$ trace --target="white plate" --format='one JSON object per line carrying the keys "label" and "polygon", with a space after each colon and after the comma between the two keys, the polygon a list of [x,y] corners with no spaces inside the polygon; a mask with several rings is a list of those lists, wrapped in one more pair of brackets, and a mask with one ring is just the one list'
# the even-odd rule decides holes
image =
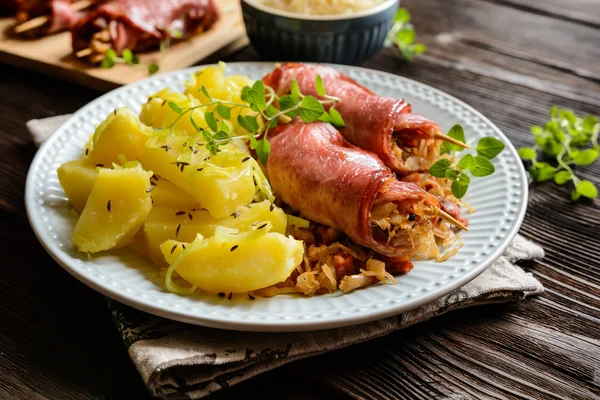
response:
{"label": "white plate", "polygon": [[[487,135],[495,137],[506,143],[506,148],[494,161],[496,172],[491,176],[473,180],[466,198],[477,211],[469,216],[469,231],[463,234],[465,244],[455,257],[442,263],[431,261],[415,262],[415,267],[409,274],[399,277],[397,285],[378,285],[344,295],[340,292],[308,298],[292,295],[281,295],[271,298],[258,298],[254,301],[244,298],[229,300],[200,292],[191,297],[183,297],[167,292],[157,269],[130,249],[124,249],[88,258],[72,249],[71,236],[76,220],[70,213],[70,207],[57,178],[56,170],[62,163],[80,157],[84,145],[97,124],[118,106],[128,106],[137,113],[148,96],[166,87],[183,90],[182,84],[198,67],[157,76],[117,89],[102,96],[79,110],[47,140],[38,152],[31,165],[26,186],[26,206],[31,225],[43,246],[60,265],[83,283],[115,300],[156,315],[193,324],[236,330],[269,331],[304,331],[352,325],[398,314],[425,304],[463,285],[477,276],[501,255],[517,232],[525,213],[527,201],[526,175],[515,149],[501,131],[482,115],[462,102],[440,91],[420,83],[394,75],[355,67],[335,66],[341,71],[381,95],[405,99],[413,105],[414,112],[422,114],[439,123],[444,132],[458,122],[465,128],[467,139],[474,140]],[[245,74],[257,79],[273,68],[271,63],[229,63],[228,74]]]}

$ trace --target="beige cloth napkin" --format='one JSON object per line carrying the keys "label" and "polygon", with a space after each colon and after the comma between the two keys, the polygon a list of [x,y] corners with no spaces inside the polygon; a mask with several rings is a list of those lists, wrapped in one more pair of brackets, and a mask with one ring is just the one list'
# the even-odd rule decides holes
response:
{"label": "beige cloth napkin", "polygon": [[[264,372],[293,361],[331,351],[376,338],[453,310],[478,305],[521,300],[530,295],[541,293],[543,289],[541,283],[513,263],[522,260],[540,259],[544,254],[542,248],[518,235],[503,255],[479,276],[459,289],[423,307],[386,319],[349,327],[302,333],[260,333],[227,331],[184,324],[168,320],[138,311],[113,301],[109,301],[109,307],[131,358],[151,393],[161,398],[200,398],[221,388],[230,386]],[[41,120],[31,120],[27,125],[35,141],[39,143],[49,136],[69,116],[58,116]]]}

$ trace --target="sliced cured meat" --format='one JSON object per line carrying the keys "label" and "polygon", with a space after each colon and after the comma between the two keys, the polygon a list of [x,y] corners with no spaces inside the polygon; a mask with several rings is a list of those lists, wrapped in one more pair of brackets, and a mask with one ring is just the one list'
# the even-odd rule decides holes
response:
{"label": "sliced cured meat", "polygon": [[389,98],[377,95],[342,73],[332,68],[316,64],[287,63],[277,67],[262,79],[265,85],[271,86],[279,96],[289,93],[293,80],[297,80],[301,93],[318,97],[315,86],[316,77],[320,75],[328,95],[341,99],[335,107],[345,121],[346,127],[339,132],[352,144],[375,153],[386,165],[399,175],[404,176],[414,172],[425,172],[436,159],[439,154],[439,142],[436,143],[435,135],[442,132],[438,125],[422,116],[411,113],[411,106],[402,100]]}

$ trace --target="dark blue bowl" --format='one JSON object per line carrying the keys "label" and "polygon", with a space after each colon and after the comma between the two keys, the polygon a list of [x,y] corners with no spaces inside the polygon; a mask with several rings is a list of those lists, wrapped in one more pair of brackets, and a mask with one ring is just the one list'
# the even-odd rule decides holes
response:
{"label": "dark blue bowl", "polygon": [[383,46],[387,34],[392,27],[394,15],[399,5],[399,0],[388,0],[373,8],[350,15],[336,15],[326,16],[306,15],[282,11],[265,6],[254,0],[241,0],[242,11],[247,33],[251,43],[263,59],[274,60],[303,61],[357,65],[374,56]]}

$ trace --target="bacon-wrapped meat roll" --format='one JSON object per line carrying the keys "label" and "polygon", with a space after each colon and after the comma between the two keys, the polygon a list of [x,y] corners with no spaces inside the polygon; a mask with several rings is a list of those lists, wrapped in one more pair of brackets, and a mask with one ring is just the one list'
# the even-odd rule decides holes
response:
{"label": "bacon-wrapped meat roll", "polygon": [[307,123],[296,121],[290,124],[279,126],[270,137],[271,151],[267,165],[269,180],[277,196],[308,219],[337,229],[343,232],[356,243],[389,257],[411,256],[429,258],[437,249],[433,231],[441,219],[440,201],[434,196],[429,194],[413,183],[398,181],[393,174],[375,155],[348,143],[333,126],[321,122]]}
{"label": "bacon-wrapped meat roll", "polygon": [[296,79],[303,94],[317,96],[315,85],[316,78],[320,74],[328,95],[342,99],[335,107],[347,125],[340,132],[348,141],[357,146],[375,153],[388,167],[401,176],[405,176],[415,172],[426,172],[439,154],[439,143],[436,139],[442,132],[438,125],[422,116],[411,113],[411,106],[402,100],[378,96],[349,77],[330,67],[314,64],[287,63],[278,67],[263,78],[263,82],[274,89],[279,96],[289,93],[292,81]]}
{"label": "bacon-wrapped meat roll", "polygon": [[84,49],[92,64],[101,61],[107,51],[112,48],[117,54],[121,54],[125,48],[135,51],[142,51],[159,47],[161,41],[172,39],[184,39],[200,31],[208,29],[219,19],[219,13],[214,0],[113,0],[101,6],[94,12],[79,21],[72,30],[73,49],[76,54],[80,54]]}

